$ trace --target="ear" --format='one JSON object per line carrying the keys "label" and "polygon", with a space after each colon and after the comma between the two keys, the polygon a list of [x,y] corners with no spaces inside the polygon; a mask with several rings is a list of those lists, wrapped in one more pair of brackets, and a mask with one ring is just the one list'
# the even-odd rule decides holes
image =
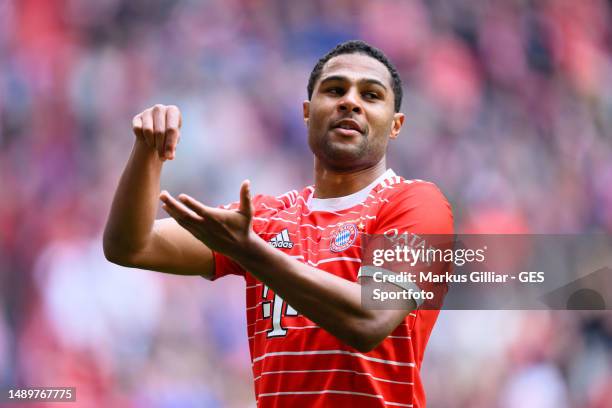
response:
{"label": "ear", "polygon": [[306,100],[303,103],[303,118],[306,125],[307,127],[309,123],[309,121],[310,101]]}
{"label": "ear", "polygon": [[405,115],[402,113],[395,113],[393,118],[390,136],[391,139],[396,139],[398,136],[405,119]]}

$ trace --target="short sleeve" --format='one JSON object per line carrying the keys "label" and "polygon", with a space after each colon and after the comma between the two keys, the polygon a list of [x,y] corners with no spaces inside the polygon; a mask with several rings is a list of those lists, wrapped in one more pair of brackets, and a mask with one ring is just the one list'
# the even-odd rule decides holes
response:
{"label": "short sleeve", "polygon": [[[451,205],[434,183],[420,181],[405,182],[396,186],[399,191],[388,196],[385,203],[377,215],[377,223],[373,234],[378,234],[386,236],[409,236],[416,235],[422,238],[416,245],[434,246],[442,249],[448,248],[452,245],[454,229]],[[441,305],[448,288],[446,284],[434,284],[418,281],[410,285],[435,292],[435,302],[426,301],[428,309],[439,309]],[[451,267],[447,262],[437,264],[440,267],[433,272],[439,275]],[[400,269],[405,270],[405,264],[396,264]],[[422,305],[417,301],[418,307]],[[400,239],[398,242],[405,242]]]}
{"label": "short sleeve", "polygon": [[231,275],[235,275],[244,276],[246,271],[243,268],[230,258],[220,253],[213,251],[214,263],[214,273],[210,280],[213,281],[224,276]]}

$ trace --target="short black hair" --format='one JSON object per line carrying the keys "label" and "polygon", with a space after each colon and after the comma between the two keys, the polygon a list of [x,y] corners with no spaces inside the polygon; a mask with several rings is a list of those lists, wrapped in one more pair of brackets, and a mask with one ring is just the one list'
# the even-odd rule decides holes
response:
{"label": "short black hair", "polygon": [[360,53],[371,57],[382,63],[388,70],[392,79],[392,85],[394,96],[394,106],[395,112],[399,112],[401,106],[403,93],[401,79],[395,67],[381,50],[372,46],[361,40],[350,40],[338,45],[318,60],[310,75],[307,86],[308,100],[311,100],[316,81],[320,78],[321,73],[324,66],[330,59],[336,56],[346,54]]}

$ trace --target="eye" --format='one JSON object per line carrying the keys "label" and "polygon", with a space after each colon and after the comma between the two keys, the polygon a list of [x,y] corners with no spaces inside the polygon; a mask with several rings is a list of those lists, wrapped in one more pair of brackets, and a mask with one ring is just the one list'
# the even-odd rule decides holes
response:
{"label": "eye", "polygon": [[329,93],[333,95],[341,95],[343,92],[342,88],[336,87],[332,87],[327,89],[327,93]]}
{"label": "eye", "polygon": [[373,92],[365,92],[363,95],[365,99],[380,99],[379,95],[377,93]]}

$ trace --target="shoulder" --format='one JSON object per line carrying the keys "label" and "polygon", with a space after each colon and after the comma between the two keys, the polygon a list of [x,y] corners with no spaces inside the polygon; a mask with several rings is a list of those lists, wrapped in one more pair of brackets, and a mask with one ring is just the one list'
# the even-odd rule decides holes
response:
{"label": "shoulder", "polygon": [[[252,198],[252,203],[256,212],[278,212],[294,206],[300,196],[297,190],[292,190],[277,196],[261,194],[255,194]],[[239,207],[239,202],[233,202],[228,204],[219,206],[222,208],[227,209],[235,209]]]}
{"label": "shoulder", "polygon": [[396,204],[401,204],[405,199],[418,200],[432,204],[440,203],[450,206],[447,199],[438,186],[433,182],[417,179],[406,179],[400,176],[394,176],[384,180],[375,187],[372,192],[372,198],[377,198],[387,204],[392,201]]}
{"label": "shoulder", "polygon": [[393,225],[397,228],[402,225],[416,233],[445,234],[453,232],[453,218],[451,205],[446,197],[435,183],[417,179],[409,180],[399,176],[394,176],[380,183],[373,191],[373,196],[382,202],[379,208],[379,219],[380,227],[384,228]]}
{"label": "shoulder", "polygon": [[301,198],[300,193],[296,190],[292,190],[276,196],[260,194],[255,195],[252,200],[256,216],[262,217],[260,216],[272,215],[294,207]]}

